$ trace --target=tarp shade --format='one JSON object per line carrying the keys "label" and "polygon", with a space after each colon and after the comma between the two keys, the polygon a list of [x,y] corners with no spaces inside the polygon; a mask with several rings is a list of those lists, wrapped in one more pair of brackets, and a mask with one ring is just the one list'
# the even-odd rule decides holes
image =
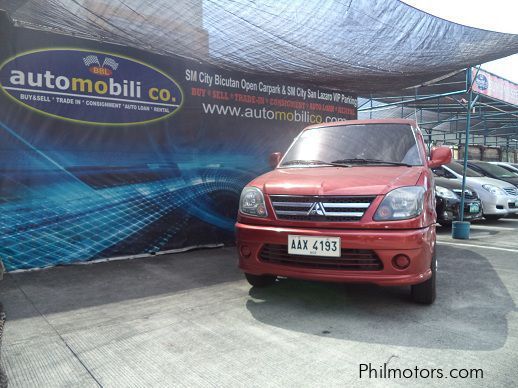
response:
{"label": "tarp shade", "polygon": [[322,0],[318,1],[286,0],[282,1],[212,0],[146,0],[30,0],[26,1],[0,0],[0,8],[6,9],[19,24],[38,29],[49,29],[59,32],[142,48],[157,53],[178,55],[203,61],[223,68],[299,79],[359,93],[374,91],[397,90],[416,85],[472,65],[483,63],[518,52],[518,35],[498,33],[463,26],[432,16],[396,0]]}

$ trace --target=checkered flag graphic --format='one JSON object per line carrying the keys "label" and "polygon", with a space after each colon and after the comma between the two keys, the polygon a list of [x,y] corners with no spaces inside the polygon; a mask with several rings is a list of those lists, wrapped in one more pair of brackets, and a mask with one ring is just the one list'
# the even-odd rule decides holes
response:
{"label": "checkered flag graphic", "polygon": [[94,64],[97,64],[100,68],[100,63],[98,57],[94,55],[89,55],[85,57],[84,56],[83,60],[86,66],[88,67]]}
{"label": "checkered flag graphic", "polygon": [[114,70],[115,70],[118,68],[118,64],[114,59],[107,57],[104,60],[102,67],[106,67],[107,66]]}

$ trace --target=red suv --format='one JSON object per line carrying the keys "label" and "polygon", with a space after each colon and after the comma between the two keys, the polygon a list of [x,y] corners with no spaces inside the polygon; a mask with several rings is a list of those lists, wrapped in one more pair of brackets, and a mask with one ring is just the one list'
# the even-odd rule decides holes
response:
{"label": "red suv", "polygon": [[243,189],[236,228],[239,266],[252,286],[261,287],[273,284],[278,276],[322,281],[345,282],[364,282],[387,286],[411,285],[413,299],[417,302],[431,304],[435,300],[436,292],[435,224],[436,218],[433,175],[430,169],[451,161],[451,150],[445,147],[433,148],[428,161],[422,134],[413,120],[363,120],[314,125],[306,128],[300,133],[283,156],[279,153],[272,154],[270,160],[275,169],[253,180]]}

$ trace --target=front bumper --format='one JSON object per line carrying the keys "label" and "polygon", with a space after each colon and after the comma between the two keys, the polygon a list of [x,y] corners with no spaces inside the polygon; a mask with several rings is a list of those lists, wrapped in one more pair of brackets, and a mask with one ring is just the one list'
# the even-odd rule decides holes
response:
{"label": "front bumper", "polygon": [[[423,229],[399,230],[320,229],[249,225],[237,222],[236,227],[237,246],[239,257],[239,266],[244,272],[256,275],[274,275],[295,278],[322,281],[372,283],[385,286],[398,286],[418,284],[425,281],[431,277],[431,262],[435,246],[435,225]],[[361,250],[373,250],[382,263],[383,268],[379,270],[363,271],[336,269],[308,268],[289,264],[275,264],[261,260],[261,250],[265,244],[271,244],[287,246],[289,234],[298,235],[340,237],[342,249]],[[408,268],[401,270],[394,267],[392,263],[393,257],[399,254],[404,254],[410,258],[410,264]],[[243,254],[244,246],[251,252],[246,258]]]}
{"label": "front bumper", "polygon": [[508,210],[510,214],[518,214],[518,196],[509,196],[508,203]]}
{"label": "front bumper", "polygon": [[518,208],[510,208],[510,205],[516,202],[516,198],[511,196],[505,195],[499,195],[495,196],[492,196],[483,200],[482,199],[483,215],[500,215],[504,216],[508,214],[513,214],[518,212]]}
{"label": "front bumper", "polygon": [[[460,199],[451,199],[436,197],[436,204],[437,218],[439,223],[447,223],[461,219],[460,218]],[[482,218],[482,206],[481,201],[477,199],[471,200],[466,200],[464,206],[464,220],[469,221],[477,220]],[[474,213],[470,212],[471,206],[473,204],[479,204],[479,211]]]}

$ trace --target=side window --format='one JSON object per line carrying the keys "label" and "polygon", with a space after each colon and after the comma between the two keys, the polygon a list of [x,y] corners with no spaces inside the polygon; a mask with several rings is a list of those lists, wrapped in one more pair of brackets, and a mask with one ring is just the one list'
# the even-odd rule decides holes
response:
{"label": "side window", "polygon": [[450,172],[446,170],[444,170],[444,177],[448,179],[456,179],[456,176]]}
{"label": "side window", "polygon": [[484,175],[485,175],[484,169],[483,171],[479,166],[473,164],[469,164],[468,167]]}
{"label": "side window", "polygon": [[433,172],[435,176],[440,177],[445,177],[445,175],[446,171],[443,168],[440,167],[432,169],[432,173]]}
{"label": "side window", "polygon": [[441,177],[449,179],[456,179],[456,176],[450,172],[446,170],[441,167],[436,168],[432,169],[432,171],[436,177]]}

